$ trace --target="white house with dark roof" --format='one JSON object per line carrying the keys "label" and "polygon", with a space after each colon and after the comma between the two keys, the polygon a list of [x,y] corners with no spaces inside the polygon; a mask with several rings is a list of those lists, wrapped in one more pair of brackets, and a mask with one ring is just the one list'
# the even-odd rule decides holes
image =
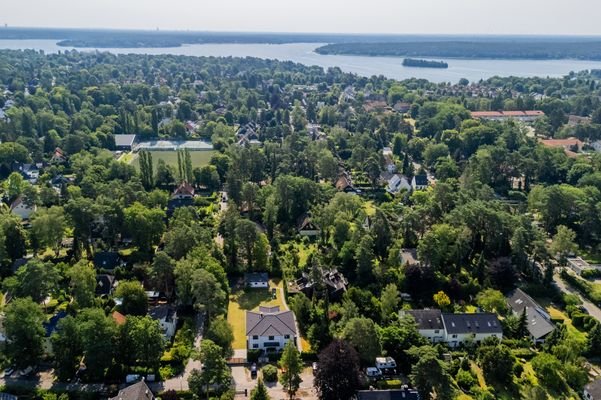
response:
{"label": "white house with dark roof", "polygon": [[470,342],[479,343],[488,338],[493,337],[501,340],[503,337],[502,327],[495,313],[443,313],[437,309],[430,310],[413,310],[401,311],[401,315],[411,315],[416,321],[418,332],[433,343],[445,342],[449,347],[457,347],[465,343]]}
{"label": "white house with dark roof", "polygon": [[530,334],[531,339],[536,343],[543,343],[547,337],[555,328],[548,313],[525,292],[518,288],[512,294],[508,299],[508,303],[514,314],[520,316],[525,310],[527,319],[527,328]]}
{"label": "white house with dark roof", "polygon": [[152,308],[148,311],[149,316],[153,319],[159,322],[163,335],[167,340],[171,340],[175,336],[178,318],[175,308],[167,304],[163,304]]}
{"label": "white house with dark roof", "polygon": [[444,325],[442,321],[442,314],[440,310],[436,309],[425,309],[423,310],[415,310],[401,311],[401,316],[406,315],[412,316],[417,325],[418,332],[432,343],[444,342],[445,338],[445,332]]}
{"label": "white house with dark roof", "polygon": [[13,202],[10,206],[10,212],[15,215],[19,216],[20,218],[25,220],[29,219],[32,214],[36,212],[37,208],[35,204],[31,205],[26,202],[23,196],[19,196]]}
{"label": "white house with dark roof", "polygon": [[265,352],[274,352],[281,351],[290,340],[297,344],[298,333],[296,327],[295,317],[293,311],[280,311],[279,307],[259,307],[259,311],[246,311],[246,325],[247,347],[250,350],[261,350]]}
{"label": "white house with dark roof", "polygon": [[267,273],[245,273],[244,278],[245,283],[247,287],[252,288],[269,288],[269,277]]}
{"label": "white house with dark roof", "polygon": [[496,314],[490,313],[442,313],[442,317],[445,328],[445,342],[451,347],[456,347],[470,341],[478,344],[484,340],[493,337],[501,340],[503,336],[502,327],[498,319]]}

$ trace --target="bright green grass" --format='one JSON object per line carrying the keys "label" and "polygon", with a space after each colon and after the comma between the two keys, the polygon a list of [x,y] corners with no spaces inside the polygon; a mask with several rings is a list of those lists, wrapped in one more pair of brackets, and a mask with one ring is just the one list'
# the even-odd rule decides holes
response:
{"label": "bright green grass", "polygon": [[[177,151],[149,151],[152,157],[153,163],[155,170],[159,159],[162,159],[168,165],[173,166],[177,168]],[[213,154],[216,152],[212,150],[207,150],[205,151],[190,151],[190,154],[192,162],[192,168],[200,167],[208,164]],[[139,169],[139,157],[136,153],[130,163],[137,169]]]}

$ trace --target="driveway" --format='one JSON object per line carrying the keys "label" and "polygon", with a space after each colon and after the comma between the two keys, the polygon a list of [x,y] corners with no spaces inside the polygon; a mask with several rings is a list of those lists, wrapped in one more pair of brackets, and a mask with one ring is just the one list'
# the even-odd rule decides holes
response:
{"label": "driveway", "polygon": [[555,284],[563,293],[575,295],[579,297],[583,305],[587,310],[589,314],[601,322],[601,308],[589,301],[585,298],[575,289],[570,286],[565,282],[561,278],[559,273],[554,273],[553,279]]}
{"label": "driveway", "polygon": [[[194,369],[201,369],[201,362],[192,358],[190,358],[187,363],[183,372],[176,376],[163,382],[159,382],[153,385],[153,389],[170,390],[188,390],[188,379]],[[198,313],[196,316],[196,334],[194,342],[194,349],[199,349],[203,337],[204,313]]]}
{"label": "driveway", "polygon": [[[234,366],[232,369],[232,375],[237,393],[243,393],[246,388],[249,398],[252,389],[256,386],[258,380],[250,378],[250,372],[245,366]],[[311,368],[305,368],[301,374],[301,383],[296,398],[305,400],[317,400],[317,396],[313,387],[313,376]],[[265,383],[270,396],[274,400],[283,400],[288,398],[280,383]],[[241,399],[245,398],[244,394],[239,394],[235,397]]]}

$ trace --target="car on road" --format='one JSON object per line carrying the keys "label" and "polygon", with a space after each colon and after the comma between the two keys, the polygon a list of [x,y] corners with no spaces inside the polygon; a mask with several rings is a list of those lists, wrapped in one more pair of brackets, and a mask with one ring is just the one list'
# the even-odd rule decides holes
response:
{"label": "car on road", "polygon": [[317,362],[313,362],[312,365],[312,370],[314,374],[316,373],[318,368],[318,364]]}
{"label": "car on road", "polygon": [[257,367],[256,363],[253,363],[250,368],[251,376],[252,379],[256,379],[257,377]]}
{"label": "car on road", "polygon": [[579,311],[580,311],[585,314],[589,314],[589,312],[587,308],[581,305],[579,306],[578,307]]}

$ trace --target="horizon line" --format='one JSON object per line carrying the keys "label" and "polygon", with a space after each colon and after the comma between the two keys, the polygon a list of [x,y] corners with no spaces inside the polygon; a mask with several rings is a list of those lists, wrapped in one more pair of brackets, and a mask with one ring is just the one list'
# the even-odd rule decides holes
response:
{"label": "horizon line", "polygon": [[392,37],[399,36],[431,36],[435,37],[439,36],[458,37],[531,37],[535,38],[548,37],[595,38],[601,38],[601,33],[595,34],[543,33],[545,34],[531,33],[423,33],[411,33],[351,32],[326,32],[290,31],[286,32],[280,31],[247,31],[225,30],[206,30],[184,29],[161,29],[160,27],[150,28],[133,28],[99,27],[69,27],[47,26],[24,26],[4,24],[4,26],[0,26],[0,31],[5,30],[17,29],[30,30],[60,30],[83,31],[91,32],[98,31],[133,32],[162,33],[181,33],[200,34],[204,33],[229,34],[270,34],[293,35],[312,35],[317,36],[321,35],[342,36],[388,36]]}

